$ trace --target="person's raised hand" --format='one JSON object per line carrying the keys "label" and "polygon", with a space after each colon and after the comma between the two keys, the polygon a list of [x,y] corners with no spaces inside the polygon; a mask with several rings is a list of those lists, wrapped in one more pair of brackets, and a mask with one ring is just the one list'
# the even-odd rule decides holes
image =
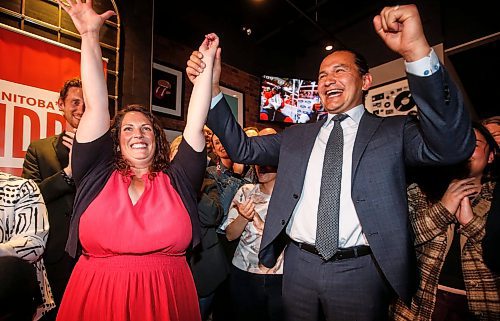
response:
{"label": "person's raised hand", "polygon": [[469,196],[475,195],[480,192],[481,186],[474,183],[475,178],[466,178],[468,179],[456,180],[452,181],[449,185],[446,191],[441,199],[441,203],[445,206],[448,211],[454,215],[456,215],[458,209],[463,199]]}
{"label": "person's raised hand", "polygon": [[70,16],[75,26],[78,31],[82,36],[88,33],[98,32],[105,21],[115,14],[114,12],[110,10],[105,12],[101,14],[97,14],[92,7],[93,0],[87,0],[86,2],[82,2],[82,0],[66,0],[67,3],[65,3],[61,0],[56,0],[60,5]]}
{"label": "person's raised hand", "polygon": [[255,211],[255,206],[251,198],[248,199],[241,203],[236,203],[236,206],[238,211],[240,215],[246,219],[246,220],[251,221],[254,219]]}
{"label": "person's raised hand", "polygon": [[[186,72],[188,79],[194,84],[197,78],[203,71],[206,66],[202,59],[204,57],[202,52],[198,51],[193,51],[188,61],[187,60]],[[221,72],[221,48],[219,47],[216,52],[214,61],[212,79],[212,97],[214,97],[221,92],[219,84]]]}
{"label": "person's raised hand", "polygon": [[68,177],[72,177],[72,164],[71,166],[72,151],[73,143],[75,135],[75,131],[66,131],[62,138],[63,138],[62,144],[65,146],[69,149],[69,159],[67,167],[63,169]]}
{"label": "person's raised hand", "polygon": [[417,7],[412,4],[408,5],[398,5],[390,7],[385,7],[380,14],[373,18],[373,22],[375,30],[389,48],[403,57],[405,61],[410,62],[418,60],[428,55],[430,51],[430,47],[426,39]]}
{"label": "person's raised hand", "polygon": [[196,80],[197,76],[199,76],[203,71],[206,66],[202,59],[203,58],[203,54],[201,52],[197,51],[193,51],[188,61],[187,62],[186,73],[187,75],[189,80],[194,84]]}
{"label": "person's raised hand", "polygon": [[200,44],[199,50],[203,55],[202,59],[211,58],[215,58],[217,50],[218,50],[219,46],[219,40],[218,36],[214,33],[212,33],[205,35],[205,38],[201,45]]}

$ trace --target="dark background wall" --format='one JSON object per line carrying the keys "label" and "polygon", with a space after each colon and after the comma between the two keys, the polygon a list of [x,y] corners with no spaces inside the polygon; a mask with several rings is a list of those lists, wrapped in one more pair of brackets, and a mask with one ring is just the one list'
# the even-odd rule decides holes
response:
{"label": "dark background wall", "polygon": [[[156,113],[166,128],[180,131],[184,128],[189,100],[193,86],[187,78],[185,74],[186,63],[194,49],[157,35],[154,40],[154,47],[153,56],[155,61],[168,65],[184,72],[183,78],[184,82],[183,97],[183,120],[173,118],[165,117],[160,114]],[[267,127],[271,124],[258,123],[258,117],[260,85],[260,81],[258,77],[250,74],[234,67],[223,63],[221,75],[221,84],[228,87],[244,93],[244,120],[245,126],[254,126],[260,128]],[[273,124],[274,129],[280,129],[281,127]]]}
{"label": "dark background wall", "polygon": [[151,62],[152,52],[153,7],[153,0],[122,0],[117,2],[122,19],[122,45],[120,49],[122,53],[122,68],[121,87],[122,97],[120,102],[122,106],[134,103],[142,104],[146,106],[150,105]]}
{"label": "dark background wall", "polygon": [[[182,131],[192,88],[184,73],[186,63],[192,50],[198,45],[201,38],[196,42],[190,41],[186,44],[167,36],[165,30],[174,15],[179,16],[187,15],[190,11],[177,11],[175,2],[162,2],[151,0],[122,0],[117,2],[120,18],[119,55],[119,66],[117,75],[108,75],[110,94],[118,96],[118,108],[131,103],[138,103],[149,106],[151,91],[151,66],[153,59],[183,71],[183,114],[180,119],[157,114],[165,128]],[[491,34],[500,31],[500,22],[495,11],[482,2],[462,5],[449,1],[430,1],[421,1],[424,9],[430,11],[423,13],[426,33],[432,45],[443,43],[446,50]],[[494,98],[496,90],[496,76],[500,70],[499,35],[493,40],[450,51],[446,63],[453,63],[456,73],[472,101],[472,106],[477,112],[478,117],[487,117],[498,113],[498,104]],[[244,62],[240,66],[235,62],[257,59],[247,47],[232,47],[226,40],[223,61],[233,62],[233,65],[223,64],[221,84],[244,93],[244,126],[268,127],[269,123],[258,123],[259,85],[259,77],[261,73],[244,67]],[[23,13],[51,24],[57,25],[58,9],[57,3],[51,0],[0,0],[0,22],[20,29]],[[317,64],[298,55],[293,63],[285,63],[291,58],[277,57],[273,64],[287,71],[285,76],[307,77],[316,74]],[[58,40],[58,31],[27,21],[24,25],[24,30],[55,40]],[[339,30],[338,37],[352,29],[351,36],[345,34],[344,39],[352,38],[357,39],[370,27],[364,16],[359,25],[354,24]],[[176,34],[185,34],[187,28],[206,20],[199,19],[189,19],[182,25],[177,25],[170,31]],[[111,8],[111,0],[94,0],[94,4],[98,13]],[[79,48],[79,39],[62,33],[60,42]],[[64,12],[60,23],[62,27],[75,31],[68,16]],[[112,42],[113,30],[105,30],[101,35],[101,41]],[[103,54],[110,59],[110,64],[114,63],[112,50],[104,49]],[[114,93],[113,82],[114,78],[118,78],[118,92]],[[168,9],[167,13],[159,11],[160,6],[164,10]],[[388,62],[392,56],[387,52]],[[379,39],[372,37],[378,44]],[[280,125],[273,125],[278,130]],[[204,24],[200,28],[208,28]]]}

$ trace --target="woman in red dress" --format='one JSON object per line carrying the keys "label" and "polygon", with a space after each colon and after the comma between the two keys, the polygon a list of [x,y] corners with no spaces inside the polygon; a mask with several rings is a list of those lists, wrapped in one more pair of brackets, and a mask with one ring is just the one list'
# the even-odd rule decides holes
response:
{"label": "woman in red dress", "polygon": [[205,141],[203,128],[210,104],[213,61],[218,49],[218,37],[214,34],[207,35],[200,48],[208,67],[197,79],[192,93],[183,141],[175,158],[168,162],[168,144],[162,129],[149,110],[137,105],[128,106],[116,116],[110,129],[107,87],[102,68],[102,57],[99,41],[99,31],[104,21],[115,13],[109,11],[100,15],[92,9],[92,1],[68,0],[67,4],[59,3],[71,17],[82,38],[81,53],[81,74],[86,107],[72,149],[73,177],[78,187],[67,247],[67,251],[74,256],[81,250],[81,255],[73,272],[62,301],[57,320],[128,321],[198,321],[200,316],[195,286],[185,256],[186,249],[199,243],[196,196],[202,182],[206,163]]}

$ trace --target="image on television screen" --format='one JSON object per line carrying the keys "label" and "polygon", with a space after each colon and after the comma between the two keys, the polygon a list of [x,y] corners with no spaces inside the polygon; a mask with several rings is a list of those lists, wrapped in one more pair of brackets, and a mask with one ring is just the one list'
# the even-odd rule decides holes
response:
{"label": "image on television screen", "polygon": [[259,120],[264,121],[290,123],[304,123],[315,122],[327,116],[321,105],[318,93],[318,86],[316,81],[305,80],[294,78],[286,78],[263,75],[261,79],[260,110]]}

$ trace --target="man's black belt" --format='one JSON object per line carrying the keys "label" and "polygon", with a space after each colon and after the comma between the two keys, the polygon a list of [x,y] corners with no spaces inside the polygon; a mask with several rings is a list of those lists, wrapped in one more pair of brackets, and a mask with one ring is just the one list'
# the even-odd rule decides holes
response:
{"label": "man's black belt", "polygon": [[[334,256],[329,260],[335,261],[353,258],[364,256],[372,253],[371,248],[367,245],[362,245],[346,248],[342,248],[338,249]],[[302,250],[320,256],[315,246],[305,243],[300,243],[292,240],[293,243]]]}

